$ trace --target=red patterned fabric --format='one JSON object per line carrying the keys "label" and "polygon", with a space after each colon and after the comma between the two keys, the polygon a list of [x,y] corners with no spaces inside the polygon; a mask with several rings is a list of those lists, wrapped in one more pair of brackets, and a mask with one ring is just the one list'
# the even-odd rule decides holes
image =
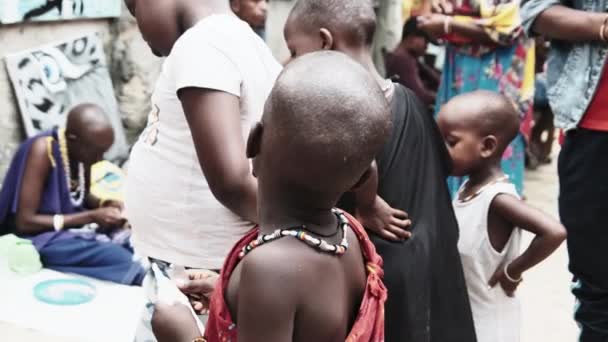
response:
{"label": "red patterned fabric", "polygon": [[[357,318],[345,342],[384,342],[384,306],[387,296],[387,291],[382,281],[383,274],[381,257],[377,253],[367,234],[361,225],[352,217],[346,214],[351,226],[359,241],[366,264],[367,280],[365,292]],[[236,326],[233,322],[227,305],[224,299],[230,277],[239,261],[239,254],[242,248],[258,237],[259,229],[255,228],[236,244],[230,253],[223,268],[219,284],[211,300],[209,317],[205,331],[205,337],[208,342],[237,342],[237,331]]]}

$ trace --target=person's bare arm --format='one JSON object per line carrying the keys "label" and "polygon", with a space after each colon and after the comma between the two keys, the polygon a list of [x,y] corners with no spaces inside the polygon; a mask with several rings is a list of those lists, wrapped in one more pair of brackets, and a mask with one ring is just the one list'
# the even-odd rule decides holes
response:
{"label": "person's bare arm", "polygon": [[483,27],[471,22],[461,22],[453,20],[450,17],[443,14],[431,14],[418,17],[418,27],[426,32],[435,38],[439,38],[446,34],[445,27],[447,19],[450,31],[457,34],[468,38],[475,42],[482,44],[498,44],[487,32]]}
{"label": "person's bare arm", "polygon": [[200,315],[208,311],[211,297],[219,280],[219,274],[209,270],[196,269],[187,270],[188,276],[188,280],[178,281],[178,287],[189,299],[191,305],[195,312]]}
{"label": "person's bare arm", "polygon": [[396,72],[399,77],[399,82],[413,91],[425,104],[430,105],[434,103],[436,98],[436,92],[428,89],[420,77],[419,73],[413,71],[418,69],[415,58],[408,58],[400,61],[402,63],[394,63],[394,67]]}
{"label": "person's bare arm", "polygon": [[[151,324],[154,334],[158,342],[191,342],[201,335],[196,322],[189,308],[182,304],[176,304],[170,305],[157,303],[152,317]],[[188,297],[193,308],[198,315],[203,314],[208,308],[209,298],[219,280],[219,275],[213,272],[206,270],[188,270],[188,280],[178,282],[179,289]]]}
{"label": "person's bare arm", "polygon": [[[242,262],[242,268],[238,292],[238,309],[236,315],[236,320],[239,342],[278,342],[291,341],[293,337],[294,325],[298,300],[298,294],[301,290],[302,284],[297,274],[298,270],[289,263],[283,262],[286,254],[282,253],[275,254],[268,250],[261,250],[256,253],[251,253]],[[276,287],[280,283],[280,290]]]}
{"label": "person's bare arm", "polygon": [[87,207],[88,208],[96,208],[111,207],[121,210],[119,211],[123,211],[124,207],[124,203],[122,201],[116,200],[111,200],[103,199],[99,198],[91,193],[90,192],[86,199]]}
{"label": "person's bare arm", "polygon": [[[533,26],[533,30],[537,33],[553,39],[563,40],[575,42],[596,41],[600,41],[600,30],[602,25],[608,14],[606,13],[595,13],[572,9],[561,5],[556,5],[550,7],[542,12],[535,20]],[[608,26],[604,32],[608,34]]]}
{"label": "person's bare arm", "polygon": [[[532,233],[536,236],[526,251],[508,265],[506,269],[510,277],[518,280],[524,272],[541,262],[554,252],[566,238],[566,231],[563,225],[550,216],[528,205],[519,199],[511,195],[505,194],[499,194],[492,202],[490,210],[492,215],[496,215],[512,225]],[[490,281],[490,286],[494,286],[499,282],[506,288],[507,294],[512,295],[517,285],[504,280],[504,265],[497,270],[497,271]]]}
{"label": "person's bare arm", "polygon": [[199,330],[197,323],[190,310],[185,304],[177,303],[172,305],[159,303],[155,305],[151,321],[151,328],[158,342],[191,342],[202,336]]}
{"label": "person's bare arm", "polygon": [[183,107],[191,132],[201,168],[212,192],[219,202],[238,215],[252,222],[257,222],[257,182],[251,173],[249,161],[246,157],[245,141],[242,135],[239,101],[237,96],[220,91],[190,87],[179,90],[178,95]]}
{"label": "person's bare arm", "polygon": [[450,24],[452,32],[456,33],[460,35],[465,36],[471,39],[476,42],[480,43],[489,44],[496,44],[497,42],[491,38],[485,29],[481,26],[475,25],[474,23],[460,22],[452,20]]}
{"label": "person's bare arm", "polygon": [[407,214],[403,211],[393,208],[384,201],[381,197],[377,195],[378,183],[378,172],[375,160],[370,169],[370,175],[367,180],[363,184],[353,191],[355,195],[356,209],[356,217],[361,224],[369,231],[389,241],[401,241],[411,237],[411,233],[406,230],[411,224]]}
{"label": "person's bare arm", "polygon": [[428,83],[427,87],[428,86],[435,89],[439,86],[441,79],[441,74],[435,69],[431,66],[426,64],[427,63],[419,63],[418,66],[422,75],[423,79],[425,79],[425,83]]}
{"label": "person's bare arm", "polygon": [[[27,160],[19,198],[18,209],[15,218],[16,222],[17,233],[25,235],[31,235],[54,230],[53,219],[53,215],[46,215],[38,213],[45,184],[52,167],[51,162],[48,157],[46,139],[40,138],[32,144]],[[64,227],[68,228],[73,227],[78,227],[93,222],[110,224],[117,223],[122,219],[119,212],[111,210],[98,210],[94,211],[87,211],[80,213],[64,215]]]}

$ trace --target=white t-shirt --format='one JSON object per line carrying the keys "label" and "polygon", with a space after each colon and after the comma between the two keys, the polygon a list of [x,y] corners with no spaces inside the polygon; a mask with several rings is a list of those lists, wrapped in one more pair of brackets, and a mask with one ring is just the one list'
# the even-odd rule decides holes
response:
{"label": "white t-shirt", "polygon": [[[223,91],[238,96],[240,100],[242,131],[242,138],[246,139],[252,125],[261,118],[264,104],[281,69],[280,64],[275,60],[266,44],[255,34],[247,24],[234,16],[225,14],[206,17],[182,35],[176,43],[164,63],[152,97],[152,111],[148,119],[148,125],[133,148],[130,161],[126,191],[126,211],[133,228],[133,243],[138,254],[189,267],[219,269],[234,243],[253,227],[252,223],[242,219],[221,204],[213,195],[201,170],[190,131],[177,91],[187,87],[205,88]],[[218,111],[217,115],[227,115]]]}
{"label": "white t-shirt", "polygon": [[463,202],[456,199],[453,203],[460,230],[460,236],[458,245],[473,315],[478,342],[518,342],[520,338],[520,306],[517,298],[508,297],[499,284],[492,288],[488,288],[488,282],[497,269],[512,261],[520,255],[521,235],[521,229],[515,228],[504,248],[501,252],[496,251],[489,240],[488,229],[488,216],[491,204],[495,197],[500,194],[508,194],[518,197],[515,187],[512,183],[499,182],[484,189],[478,196],[467,202]]}

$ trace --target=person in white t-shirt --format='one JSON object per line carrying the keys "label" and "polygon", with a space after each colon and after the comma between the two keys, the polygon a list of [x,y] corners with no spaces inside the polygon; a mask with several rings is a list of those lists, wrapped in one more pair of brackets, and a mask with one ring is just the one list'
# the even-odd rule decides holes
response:
{"label": "person in white t-shirt", "polygon": [[[458,245],[470,300],[478,342],[518,342],[520,331],[520,308],[515,292],[522,280],[523,273],[546,258],[562,243],[566,236],[565,228],[552,217],[533,208],[521,201],[514,186],[503,173],[501,167],[501,157],[519,131],[519,117],[512,103],[504,95],[486,91],[478,91],[455,97],[444,106],[438,116],[438,125],[446,142],[453,164],[452,174],[458,176],[468,176],[469,180],[463,185],[453,203],[460,230]],[[536,237],[524,252],[520,253],[521,229],[531,232]]]}
{"label": "person in white t-shirt", "polygon": [[[247,135],[254,122],[260,121],[265,101],[281,69],[267,46],[248,25],[234,15],[227,0],[173,0],[161,1],[127,0],[126,4],[136,19],[142,35],[156,55],[166,57],[152,97],[152,107],[147,126],[133,148],[130,159],[126,189],[125,209],[133,228],[133,243],[137,254],[149,259],[165,275],[171,267],[219,270],[231,247],[248,231],[253,228],[257,215],[257,183],[251,172],[245,149]],[[154,302],[158,273],[150,273],[144,283],[148,290],[149,299]]]}
{"label": "person in white t-shirt", "polygon": [[133,241],[138,254],[187,267],[217,270],[221,267],[230,247],[252,227],[256,217],[256,199],[257,183],[250,170],[250,163],[245,154],[245,142],[252,124],[260,119],[265,101],[281,69],[268,48],[246,23],[237,18],[232,12],[226,0],[195,1],[181,0],[156,2],[133,0],[131,6],[143,36],[155,53],[166,57],[152,97],[152,107],[147,126],[132,150],[130,161],[126,198],[126,207],[134,232]]}

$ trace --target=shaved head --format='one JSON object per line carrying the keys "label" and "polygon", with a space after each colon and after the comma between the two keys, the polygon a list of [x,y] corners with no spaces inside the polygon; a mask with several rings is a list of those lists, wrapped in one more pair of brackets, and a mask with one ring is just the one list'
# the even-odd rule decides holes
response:
{"label": "shaved head", "polygon": [[506,97],[498,93],[483,90],[479,90],[456,96],[443,106],[439,112],[437,120],[438,126],[444,138],[452,160],[452,175],[459,176],[469,175],[493,163],[498,166],[506,149],[519,133],[520,123],[518,111],[512,102]]}
{"label": "shaved head", "polygon": [[362,66],[341,53],[325,51],[308,54],[291,62],[280,75],[267,101],[263,118],[263,142],[261,148],[260,169],[264,169],[270,179],[279,180],[301,192],[330,194],[331,200],[336,200],[343,193],[350,190],[361,178],[388,137],[391,127],[390,110],[382,92],[373,78]]}
{"label": "shaved head", "polygon": [[518,112],[513,102],[503,95],[498,93],[484,90],[479,90],[454,97],[447,105],[440,115],[445,115],[447,120],[460,120],[463,124],[470,125],[478,130],[481,135],[493,135],[497,137],[500,143],[506,147],[519,133],[520,124],[520,120]]}
{"label": "shaved head", "polygon": [[300,26],[301,29],[316,32],[321,28],[326,28],[334,34],[338,34],[344,38],[347,44],[354,46],[371,46],[376,28],[376,18],[372,0],[298,0],[290,13],[288,21]]}
{"label": "shaved head", "polygon": [[78,135],[88,135],[102,132],[108,130],[112,130],[111,124],[108,118],[100,107],[94,104],[80,104],[71,110],[68,115],[66,130],[70,133]]}
{"label": "shaved head", "polygon": [[75,153],[74,159],[90,164],[99,160],[103,155],[112,145],[114,141],[114,130],[108,118],[102,109],[98,106],[94,104],[80,104],[72,109],[68,115],[66,126],[66,133],[70,147],[71,153]]}

